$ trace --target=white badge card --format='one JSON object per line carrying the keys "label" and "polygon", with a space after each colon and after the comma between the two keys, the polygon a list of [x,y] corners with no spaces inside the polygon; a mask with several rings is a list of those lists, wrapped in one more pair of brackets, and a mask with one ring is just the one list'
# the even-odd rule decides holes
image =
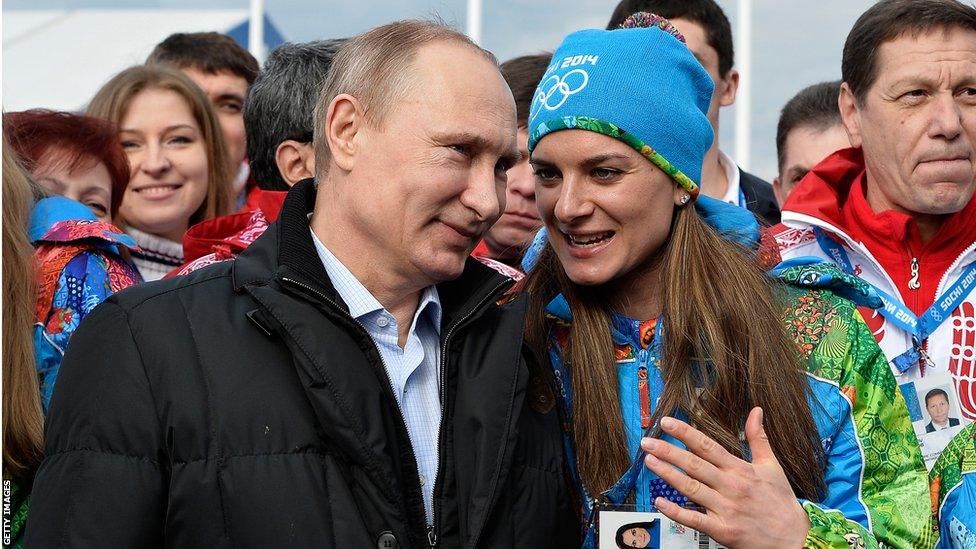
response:
{"label": "white badge card", "polygon": [[644,548],[665,549],[726,549],[710,538],[707,535],[673,521],[661,513],[611,510],[599,510],[598,515],[598,549]]}
{"label": "white badge card", "polygon": [[955,434],[962,430],[970,421],[962,414],[956,389],[950,372],[930,373],[922,378],[900,385],[901,392],[905,398],[914,430],[917,437],[926,466],[930,470],[941,453]]}

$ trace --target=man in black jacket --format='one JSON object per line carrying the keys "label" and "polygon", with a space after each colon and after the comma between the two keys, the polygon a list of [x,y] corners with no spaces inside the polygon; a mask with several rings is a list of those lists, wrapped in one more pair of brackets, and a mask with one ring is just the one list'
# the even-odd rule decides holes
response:
{"label": "man in black jacket", "polygon": [[290,191],[278,222],[239,257],[170,281],[140,286],[114,296],[94,312],[72,337],[48,420],[43,463],[34,482],[27,546],[167,547],[568,547],[578,544],[579,525],[565,483],[559,420],[538,363],[521,349],[525,299],[507,293],[513,281],[467,256],[500,212],[506,170],[517,158],[514,102],[491,56],[454,31],[429,23],[401,21],[352,38],[335,59],[316,111],[316,180],[301,181]]}

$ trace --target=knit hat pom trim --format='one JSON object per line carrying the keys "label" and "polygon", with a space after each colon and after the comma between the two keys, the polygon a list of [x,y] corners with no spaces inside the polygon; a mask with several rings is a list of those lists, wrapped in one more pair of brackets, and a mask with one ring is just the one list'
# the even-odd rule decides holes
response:
{"label": "knit hat pom trim", "polygon": [[528,149],[532,151],[540,139],[550,133],[561,130],[570,129],[579,129],[591,131],[619,140],[631,147],[660,169],[690,194],[692,200],[696,199],[699,193],[699,185],[688,177],[653,148],[634,135],[620,128],[615,124],[591,117],[583,116],[566,116],[539,123],[530,135]]}

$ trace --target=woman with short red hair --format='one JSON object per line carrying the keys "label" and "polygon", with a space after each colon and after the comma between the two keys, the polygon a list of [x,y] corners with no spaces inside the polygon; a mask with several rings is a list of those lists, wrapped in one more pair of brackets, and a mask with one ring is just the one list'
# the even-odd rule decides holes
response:
{"label": "woman with short red hair", "polygon": [[111,223],[116,215],[130,177],[128,160],[120,144],[115,125],[106,120],[63,112],[38,109],[4,114],[3,119],[4,130],[14,151],[33,179],[51,193],[67,197],[87,205],[99,220]]}

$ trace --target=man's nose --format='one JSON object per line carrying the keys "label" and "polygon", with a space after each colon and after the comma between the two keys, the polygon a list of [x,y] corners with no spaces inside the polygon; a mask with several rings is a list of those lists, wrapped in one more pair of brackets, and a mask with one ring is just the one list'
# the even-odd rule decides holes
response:
{"label": "man's nose", "polygon": [[504,208],[505,202],[505,193],[500,191],[503,187],[493,163],[490,167],[486,165],[473,167],[469,174],[468,186],[461,195],[461,203],[474,212],[478,220],[493,223],[497,220]]}
{"label": "man's nose", "polygon": [[962,111],[954,95],[949,93],[937,96],[932,106],[932,112],[930,122],[930,136],[934,138],[940,138],[951,141],[957,138],[963,131]]}
{"label": "man's nose", "polygon": [[535,191],[534,176],[532,168],[528,162],[523,160],[508,171],[508,189],[512,192],[534,201],[535,197]]}

